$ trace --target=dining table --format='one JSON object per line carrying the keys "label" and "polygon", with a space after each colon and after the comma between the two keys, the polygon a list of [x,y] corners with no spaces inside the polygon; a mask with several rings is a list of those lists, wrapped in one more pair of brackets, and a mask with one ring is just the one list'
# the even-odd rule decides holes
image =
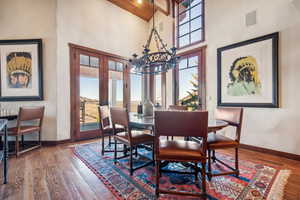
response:
{"label": "dining table", "polygon": [[[136,113],[134,112],[130,112],[129,115],[129,125],[133,128],[139,129],[143,129],[154,130],[154,116],[144,116],[141,114]],[[208,122],[208,132],[215,132],[224,128],[228,126],[229,125],[228,122],[222,120],[214,119],[209,119]]]}
{"label": "dining table", "polygon": [[[3,177],[4,175],[3,183],[5,184],[7,183],[8,165],[8,150],[9,152],[8,145],[8,138],[7,127],[8,121],[11,121],[17,119],[18,117],[17,111],[6,109],[1,108],[0,111],[0,132],[1,130],[4,134],[3,133],[4,140],[2,144],[3,144],[2,150],[0,152],[0,164],[2,159],[3,163],[4,166],[3,169]],[[1,135],[0,137],[2,137]]]}
{"label": "dining table", "polygon": [[5,119],[9,121],[17,119],[18,115],[18,112],[14,110],[2,109],[1,107],[0,112],[0,119]]}
{"label": "dining table", "polygon": [[[141,114],[130,112],[129,115],[129,124],[131,128],[136,129],[142,129],[151,130],[152,134],[154,132],[154,128],[155,124],[154,120],[154,116],[144,116]],[[208,122],[208,133],[218,131],[228,126],[229,125],[228,122],[222,120],[216,119],[209,119]],[[193,167],[193,164],[187,163],[182,162],[182,165],[186,167]],[[201,138],[199,138],[193,137],[192,140],[199,142],[201,141]],[[161,165],[161,167],[167,166],[169,162],[163,162]],[[163,171],[167,172],[169,171],[165,170]],[[186,138],[189,140],[190,140],[190,138]]]}
{"label": "dining table", "polygon": [[7,183],[8,165],[8,141],[7,136],[8,138],[7,131],[7,124],[8,120],[4,119],[0,119],[0,131],[2,131],[4,132],[3,136],[4,136],[3,148],[4,149],[0,150],[0,164],[3,160],[3,174],[4,178],[3,179],[3,183],[5,184]]}

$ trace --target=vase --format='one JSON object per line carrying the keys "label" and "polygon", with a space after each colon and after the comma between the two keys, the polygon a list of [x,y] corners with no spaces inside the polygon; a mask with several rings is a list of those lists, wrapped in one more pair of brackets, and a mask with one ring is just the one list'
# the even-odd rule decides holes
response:
{"label": "vase", "polygon": [[152,107],[154,107],[152,102],[148,99],[146,99],[143,103],[143,115],[146,116],[153,116],[154,108]]}

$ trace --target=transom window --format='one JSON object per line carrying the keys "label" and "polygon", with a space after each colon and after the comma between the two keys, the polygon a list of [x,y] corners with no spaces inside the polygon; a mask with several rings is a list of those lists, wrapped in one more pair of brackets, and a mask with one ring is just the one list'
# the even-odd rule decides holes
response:
{"label": "transom window", "polygon": [[204,40],[204,0],[183,0],[178,4],[177,11],[177,46],[178,48],[182,48],[188,46],[198,43]]}
{"label": "transom window", "polygon": [[99,66],[99,59],[96,57],[95,57],[84,55],[81,54],[80,57],[80,65],[88,67],[98,68]]}

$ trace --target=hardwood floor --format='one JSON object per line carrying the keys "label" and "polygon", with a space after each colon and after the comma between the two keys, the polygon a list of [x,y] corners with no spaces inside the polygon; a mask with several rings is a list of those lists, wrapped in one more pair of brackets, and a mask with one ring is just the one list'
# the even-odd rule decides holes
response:
{"label": "hardwood floor", "polygon": [[[69,200],[74,199],[85,199],[89,200],[94,199],[101,199],[105,200],[114,199],[113,195],[95,175],[78,159],[74,156],[69,147],[75,144],[66,144],[55,146],[42,148],[22,155],[17,159],[13,157],[9,161],[9,184],[5,185],[2,184],[2,174],[0,180],[0,199],[4,200],[8,199],[17,200],[29,199],[27,200],[65,199]],[[251,161],[256,160],[279,165],[283,168],[292,170],[292,174],[289,179],[286,189],[285,188],[284,200],[300,200],[300,162],[279,157],[242,149],[240,151],[240,158]],[[92,142],[97,140],[91,140],[85,142]],[[224,153],[230,153],[228,150]]]}

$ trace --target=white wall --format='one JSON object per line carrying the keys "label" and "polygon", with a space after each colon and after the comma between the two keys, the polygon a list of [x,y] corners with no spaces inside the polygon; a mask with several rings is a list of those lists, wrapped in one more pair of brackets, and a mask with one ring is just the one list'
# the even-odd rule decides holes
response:
{"label": "white wall", "polygon": [[36,105],[45,105],[45,116],[42,137],[43,140],[56,140],[57,136],[56,127],[56,56],[56,44],[57,40],[56,33],[56,0],[4,0],[0,0],[0,40],[11,39],[24,39],[43,38],[43,54],[44,92],[45,100],[38,102],[12,102],[0,103],[4,107],[12,109],[18,109],[19,106]]}
{"label": "white wall", "polygon": [[142,46],[147,38],[148,24],[147,22],[118,7],[106,0],[4,0],[0,0],[0,39],[15,39],[42,38],[44,43],[43,53],[44,63],[44,81],[45,101],[37,102],[17,102],[1,103],[3,107],[7,106],[15,108],[22,105],[46,105],[46,114],[43,129],[43,140],[62,140],[70,138],[70,81],[69,50],[68,43],[72,43],[104,51],[126,57],[130,57],[133,53],[142,51]]}
{"label": "white wall", "polygon": [[58,81],[57,94],[57,106],[58,110],[57,115],[58,123],[57,121],[58,140],[69,139],[70,137],[70,87],[69,50],[68,43],[72,43],[104,51],[122,56],[129,57],[134,53],[142,52],[142,46],[146,40],[147,36],[148,26],[147,22],[118,7],[106,0],[58,0],[57,11],[57,21],[58,43],[57,58],[57,77]]}
{"label": "white wall", "polygon": [[[279,64],[280,84],[280,93],[281,105],[279,109],[261,108],[246,108],[244,115],[244,123],[241,142],[247,144],[300,155],[300,136],[299,132],[300,126],[300,114],[299,110],[300,94],[298,90],[300,83],[299,79],[300,75],[299,61],[300,55],[300,10],[297,10],[290,0],[225,0],[206,0],[206,41],[197,46],[207,45],[207,61],[206,65],[207,73],[207,95],[208,109],[216,108],[217,97],[217,48],[278,31],[280,32],[280,41],[279,48],[280,60]],[[257,10],[257,24],[249,27],[245,27],[245,14],[253,10]],[[167,37],[172,38],[172,29],[164,30],[170,34]],[[172,94],[168,93],[169,99]],[[169,27],[167,24],[163,27]]]}

